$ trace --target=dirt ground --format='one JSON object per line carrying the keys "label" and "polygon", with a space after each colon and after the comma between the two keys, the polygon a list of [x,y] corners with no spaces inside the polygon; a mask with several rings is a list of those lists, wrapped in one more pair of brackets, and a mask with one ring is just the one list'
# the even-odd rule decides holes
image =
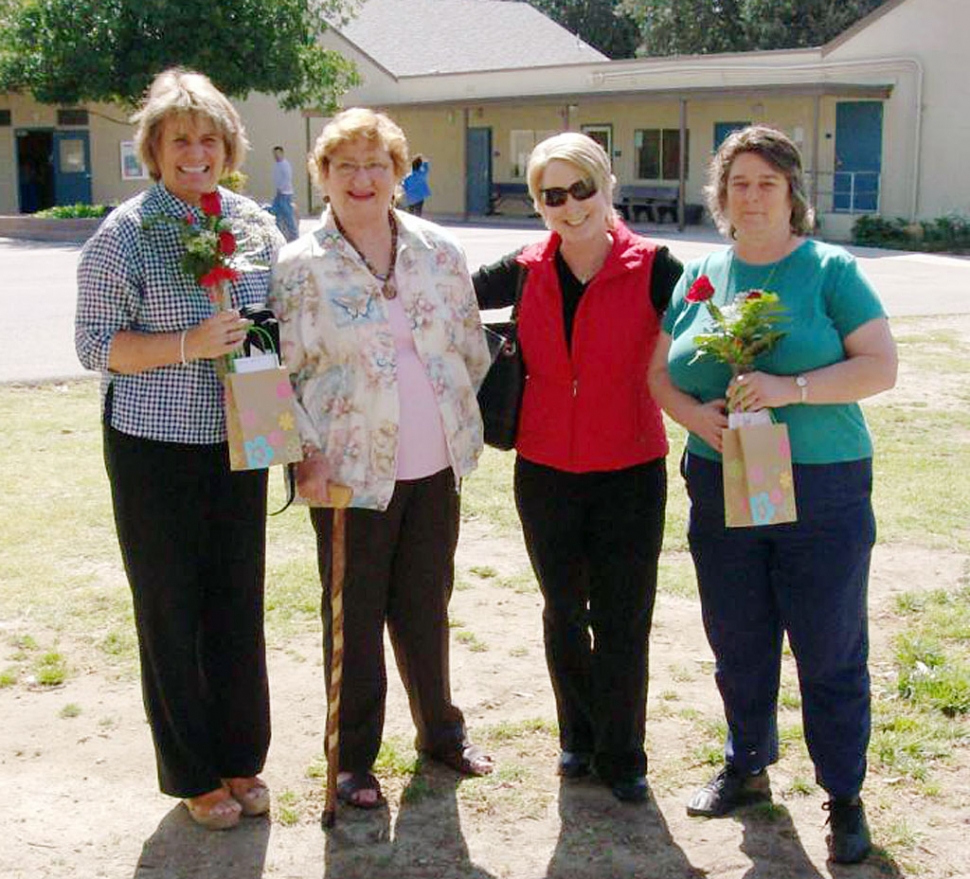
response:
{"label": "dirt ground", "polygon": [[[104,674],[89,646],[62,644],[63,652],[91,660],[57,689],[40,689],[20,684],[0,690],[0,876],[4,879],[174,879],[364,877],[412,879],[635,879],[687,877],[794,879],[813,877],[970,877],[970,753],[965,749],[932,770],[942,795],[920,796],[902,779],[872,778],[866,794],[876,841],[890,851],[854,868],[826,864],[824,799],[796,742],[771,773],[777,809],[746,809],[735,817],[711,821],[686,817],[685,799],[713,770],[694,753],[705,725],[721,721],[720,705],[696,599],[661,593],[652,636],[648,744],[651,800],[644,806],[622,805],[593,780],[560,783],[553,771],[558,748],[553,731],[555,714],[542,651],[539,596],[531,591],[499,587],[496,581],[528,570],[520,539],[499,536],[478,521],[464,523],[458,559],[459,579],[471,585],[456,591],[453,601],[452,677],[455,701],[464,709],[472,737],[487,745],[501,768],[489,779],[459,781],[448,769],[423,765],[414,774],[390,763],[382,773],[389,807],[368,813],[342,808],[334,831],[321,831],[322,779],[307,770],[319,763],[325,706],[318,633],[271,640],[269,647],[274,733],[265,775],[276,797],[270,819],[249,819],[230,833],[211,833],[194,826],[181,804],[156,792],[153,753],[136,678]],[[922,586],[954,588],[970,574],[970,559],[960,554],[891,545],[876,551],[871,587],[872,667],[875,684],[891,676],[889,641],[900,625],[892,605],[894,594]],[[397,674],[392,668],[385,737],[408,762],[413,731]],[[496,569],[500,577],[476,577],[481,565]],[[81,707],[75,718],[61,715],[68,704]],[[786,710],[785,723],[797,723],[797,710]]]}

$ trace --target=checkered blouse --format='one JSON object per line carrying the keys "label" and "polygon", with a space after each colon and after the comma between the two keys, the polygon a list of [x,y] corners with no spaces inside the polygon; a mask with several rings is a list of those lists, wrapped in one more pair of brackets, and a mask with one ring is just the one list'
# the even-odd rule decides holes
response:
{"label": "checkered blouse", "polygon": [[[182,218],[191,212],[200,220],[202,212],[175,197],[160,183],[115,208],[82,250],[78,271],[78,295],[75,338],[78,357],[86,368],[102,372],[102,408],[109,386],[112,390],[111,425],[121,432],[153,440],[194,444],[220,443],[226,439],[222,388],[211,359],[165,366],[130,375],[109,372],[108,363],[112,339],[119,330],[168,333],[191,328],[214,313],[206,292],[179,265],[184,250],[177,226],[160,222],[145,230],[144,221],[159,214]],[[272,217],[249,199],[220,188],[223,215],[230,219],[238,238],[247,233],[254,238],[252,261],[270,266],[283,242]],[[231,286],[234,308],[266,301],[269,275],[268,270],[247,272]]]}

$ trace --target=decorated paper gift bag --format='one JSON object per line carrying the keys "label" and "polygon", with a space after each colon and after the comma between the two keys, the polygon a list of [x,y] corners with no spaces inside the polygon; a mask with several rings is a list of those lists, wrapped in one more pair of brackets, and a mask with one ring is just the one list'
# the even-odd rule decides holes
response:
{"label": "decorated paper gift bag", "polygon": [[302,459],[301,443],[297,429],[289,375],[284,367],[275,366],[258,371],[229,373],[225,378],[225,408],[231,470],[265,469],[271,466],[296,462]]}
{"label": "decorated paper gift bag", "polygon": [[783,424],[767,424],[723,430],[722,437],[723,477],[726,527],[745,527],[776,524],[797,521],[797,515],[792,474],[791,455],[787,426]]}

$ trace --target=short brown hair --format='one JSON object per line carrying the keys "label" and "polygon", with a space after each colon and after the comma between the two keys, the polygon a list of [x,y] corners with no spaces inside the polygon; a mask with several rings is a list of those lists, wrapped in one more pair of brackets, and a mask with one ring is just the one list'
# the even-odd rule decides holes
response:
{"label": "short brown hair", "polygon": [[796,236],[811,233],[814,225],[814,211],[808,200],[800,152],[792,140],[781,131],[767,125],[753,125],[733,132],[726,138],[711,161],[705,193],[708,208],[719,230],[728,237],[734,238],[736,231],[725,214],[728,180],[732,163],[742,153],[754,153],[784,175],[788,182],[792,209],[789,228]]}
{"label": "short brown hair", "polygon": [[226,150],[225,173],[232,173],[242,165],[249,145],[241,118],[229,99],[204,74],[176,67],[164,71],[156,76],[148,90],[142,106],[130,120],[137,125],[135,133],[135,143],[138,156],[148,168],[152,179],[159,180],[161,176],[157,161],[157,150],[162,128],[167,118],[184,114],[195,117],[206,117],[223,137]]}
{"label": "short brown hair", "polygon": [[402,129],[387,115],[367,108],[350,108],[339,113],[323,128],[308,158],[308,169],[315,185],[322,195],[326,195],[323,185],[323,173],[328,166],[333,153],[342,146],[355,140],[362,139],[387,151],[391,158],[396,179],[401,180],[409,169],[409,152],[407,140]]}

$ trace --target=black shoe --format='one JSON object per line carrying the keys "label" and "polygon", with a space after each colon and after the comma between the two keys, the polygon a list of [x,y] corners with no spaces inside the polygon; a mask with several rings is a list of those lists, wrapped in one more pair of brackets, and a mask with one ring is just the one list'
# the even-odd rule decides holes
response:
{"label": "black shoe", "polygon": [[760,801],[767,801],[771,799],[771,791],[767,772],[763,770],[756,774],[739,773],[732,765],[726,765],[702,788],[693,795],[687,806],[687,814],[691,816],[719,817],[727,814],[737,807]]}
{"label": "black shoe", "polygon": [[830,860],[836,863],[853,864],[863,861],[870,851],[872,846],[870,833],[862,801],[857,797],[849,799],[833,798],[822,806],[829,814],[828,823],[830,827],[830,833],[826,839],[828,846]]}
{"label": "black shoe", "polygon": [[573,779],[584,777],[590,774],[591,768],[591,755],[587,752],[563,750],[560,755],[556,774],[564,778]]}
{"label": "black shoe", "polygon": [[645,776],[636,776],[628,779],[613,782],[611,786],[611,790],[614,796],[622,802],[631,803],[641,803],[647,800],[648,785]]}

